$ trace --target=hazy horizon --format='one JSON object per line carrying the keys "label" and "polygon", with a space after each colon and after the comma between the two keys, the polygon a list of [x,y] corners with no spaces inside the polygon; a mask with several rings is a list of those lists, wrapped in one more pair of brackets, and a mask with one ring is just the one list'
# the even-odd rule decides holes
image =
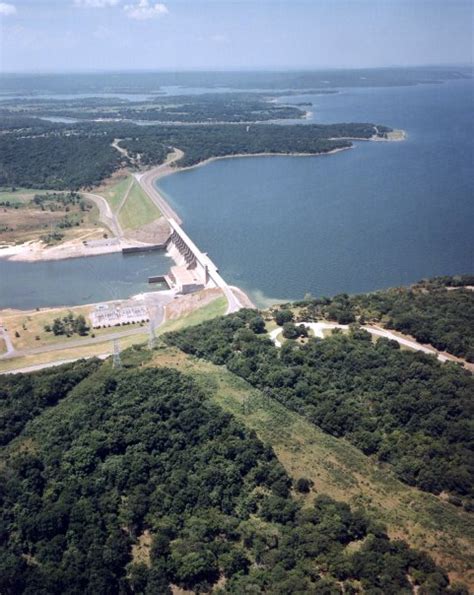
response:
{"label": "hazy horizon", "polygon": [[353,66],[313,67],[269,67],[264,66],[252,68],[241,67],[217,68],[177,68],[169,69],[163,68],[151,69],[123,69],[119,68],[103,69],[47,70],[10,70],[0,71],[0,75],[43,75],[94,74],[160,74],[177,73],[181,74],[192,73],[282,73],[338,71],[354,71],[403,69],[407,70],[412,69],[463,68],[474,68],[473,64],[467,63],[434,63],[430,64],[416,64],[407,66],[394,64],[389,64],[381,66]]}
{"label": "hazy horizon", "polygon": [[454,0],[448,3],[438,0],[335,0],[330,3],[320,0],[176,0],[161,2],[154,0],[10,0],[0,2],[0,73],[48,73],[210,71],[282,71],[379,68],[429,66],[472,66],[473,52],[472,18],[474,4],[469,0]]}

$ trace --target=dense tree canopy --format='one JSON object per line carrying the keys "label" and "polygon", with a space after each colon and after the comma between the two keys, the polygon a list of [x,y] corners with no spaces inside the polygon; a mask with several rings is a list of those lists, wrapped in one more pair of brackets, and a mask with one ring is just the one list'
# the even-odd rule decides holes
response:
{"label": "dense tree canopy", "polygon": [[[4,451],[0,471],[0,591],[8,595],[23,593],[47,594],[118,593],[171,594],[170,585],[205,593],[214,587],[222,593],[322,593],[362,592],[394,594],[411,593],[413,582],[423,594],[466,593],[449,585],[447,577],[426,555],[408,548],[403,542],[393,541],[360,510],[354,510],[323,495],[301,497],[311,499],[304,508],[290,496],[291,481],[271,450],[229,415],[210,404],[190,378],[168,369],[126,370],[113,374],[108,367],[92,364],[86,377],[56,405],[40,413]],[[9,377],[3,389],[10,396],[28,392],[24,375]],[[150,543],[148,554],[137,555],[137,544]],[[306,495],[312,484],[299,481],[298,490]],[[45,377],[38,373],[29,379],[34,383]],[[71,373],[71,367],[62,367],[57,373]]]}
{"label": "dense tree canopy", "polygon": [[[258,124],[246,125],[242,124],[178,125],[159,125],[143,126],[122,122],[84,122],[76,124],[53,123],[34,118],[20,117],[6,117],[0,120],[0,129],[6,132],[0,136],[0,187],[20,186],[24,187],[75,190],[97,184],[121,166],[135,167],[136,163],[143,166],[161,164],[173,146],[184,151],[184,156],[179,165],[190,166],[212,157],[262,153],[326,153],[335,149],[351,147],[352,143],[346,137],[370,138],[376,132],[373,124],[294,125]],[[120,139],[120,146],[127,150],[132,160],[118,152],[112,145],[115,139]],[[383,135],[388,128],[378,125],[379,134]]]}
{"label": "dense tree canopy", "polygon": [[167,341],[187,352],[227,366],[229,370],[239,375],[288,407],[302,414],[330,434],[340,437],[345,436],[367,454],[375,454],[379,460],[391,463],[398,476],[405,482],[435,493],[447,490],[462,495],[468,504],[472,493],[474,473],[472,446],[472,398],[474,383],[471,375],[453,364],[440,365],[434,358],[418,352],[401,351],[397,342],[381,339],[373,343],[368,332],[355,328],[348,336],[338,333],[327,339],[310,339],[304,346],[289,340],[279,351],[269,339],[253,333],[247,322],[256,315],[250,311],[242,311],[232,316],[218,319],[165,336]]}

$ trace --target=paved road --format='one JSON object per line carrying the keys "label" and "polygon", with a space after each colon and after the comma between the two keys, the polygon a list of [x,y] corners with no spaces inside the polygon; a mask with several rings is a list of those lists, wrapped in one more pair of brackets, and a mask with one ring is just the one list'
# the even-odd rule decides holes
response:
{"label": "paved road", "polygon": [[135,328],[94,337],[86,337],[82,339],[73,339],[50,345],[34,348],[13,351],[0,357],[0,360],[5,360],[30,355],[35,355],[68,349],[79,348],[85,346],[92,345],[139,334],[143,334],[147,332],[148,326]]}
{"label": "paved road", "polygon": [[[397,341],[399,344],[414,350],[423,352],[435,356],[442,362],[449,361],[463,362],[459,358],[441,353],[435,349],[421,344],[414,340],[388,330],[375,326],[362,326],[362,328],[374,336],[383,337],[388,339]],[[324,338],[324,330],[333,330],[337,328],[345,330],[349,329],[349,325],[339,325],[341,324],[319,321],[321,322],[302,322],[296,324],[302,324],[306,327],[312,330],[315,336],[320,338]],[[278,327],[270,332],[270,337],[277,347],[281,347],[281,342],[277,338],[282,331],[282,327]]]}
{"label": "paved road", "polygon": [[118,220],[118,219],[111,209],[109,204],[106,199],[99,195],[90,193],[82,192],[83,195],[91,200],[96,204],[99,209],[99,215],[100,219],[111,231],[115,237],[119,238],[119,239],[123,237],[123,231]]}
{"label": "paved road", "polygon": [[154,183],[157,179],[173,172],[172,164],[181,159],[184,154],[181,150],[175,149],[172,157],[167,162],[144,173],[135,174],[135,177],[143,189],[156,205],[167,220],[174,219],[179,225],[183,222],[155,187]]}
{"label": "paved road", "polygon": [[4,339],[7,351],[1,357],[5,357],[10,355],[10,356],[15,354],[15,350],[10,337],[8,333],[5,328],[1,325],[0,326],[0,336]]}
{"label": "paved road", "polygon": [[108,357],[113,354],[113,350],[111,347],[108,352],[103,354],[86,357],[60,360],[34,365],[24,367],[15,369],[10,371],[0,371],[0,375],[14,374],[23,373],[28,373],[51,367],[56,367],[64,364],[71,363],[80,359],[90,359],[93,357],[104,360]]}
{"label": "paved road", "polygon": [[217,272],[212,272],[212,278],[216,284],[223,292],[227,300],[228,304],[226,315],[237,311],[243,308],[244,306],[228,284],[225,281]]}

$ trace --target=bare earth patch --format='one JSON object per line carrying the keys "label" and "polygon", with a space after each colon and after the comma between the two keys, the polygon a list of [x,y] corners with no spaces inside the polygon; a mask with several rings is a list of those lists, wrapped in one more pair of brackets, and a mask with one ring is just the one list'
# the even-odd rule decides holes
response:
{"label": "bare earth patch", "polygon": [[132,546],[132,555],[133,563],[138,564],[144,564],[149,567],[151,565],[150,554],[150,550],[152,542],[152,536],[150,532],[146,529],[138,538],[136,543]]}

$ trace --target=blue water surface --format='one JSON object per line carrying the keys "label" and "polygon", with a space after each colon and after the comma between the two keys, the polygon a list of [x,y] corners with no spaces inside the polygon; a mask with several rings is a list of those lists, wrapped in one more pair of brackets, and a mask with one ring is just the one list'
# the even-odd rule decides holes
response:
{"label": "blue water surface", "polygon": [[474,85],[472,79],[433,85],[392,88],[342,89],[338,95],[293,96],[279,101],[313,101],[311,122],[371,122],[404,129],[408,136],[404,142],[358,142],[353,149],[329,156],[317,157],[258,157],[221,160],[161,179],[159,185],[183,218],[185,228],[202,250],[208,251],[226,280],[245,288],[257,302],[263,305],[267,299],[299,299],[309,292],[315,295],[331,295],[341,292],[352,293],[411,283],[428,276],[472,272],[474,268],[474,186],[472,173],[474,146]]}

